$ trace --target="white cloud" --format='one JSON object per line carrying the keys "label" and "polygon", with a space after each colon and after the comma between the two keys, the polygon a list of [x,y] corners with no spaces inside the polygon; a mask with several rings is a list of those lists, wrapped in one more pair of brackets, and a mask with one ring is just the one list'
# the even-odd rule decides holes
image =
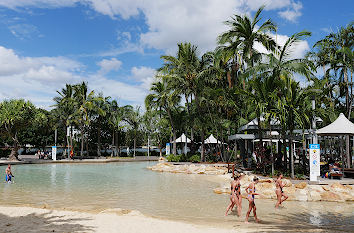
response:
{"label": "white cloud", "polygon": [[244,0],[245,4],[253,11],[257,11],[260,6],[264,5],[266,6],[265,9],[267,10],[271,10],[280,9],[286,7],[287,7],[291,4],[291,0]]}
{"label": "white cloud", "polygon": [[156,74],[156,70],[150,67],[140,66],[142,67],[133,67],[131,70],[131,78],[137,81],[141,82],[141,87],[146,90],[149,90],[151,86],[151,84],[154,80],[156,78],[154,78]]}
{"label": "white cloud", "polygon": [[286,10],[285,11],[281,11],[278,13],[280,17],[281,17],[287,20],[292,22],[296,22],[298,18],[302,15],[301,11],[303,7],[301,2],[291,2],[291,6]]}
{"label": "white cloud", "polygon": [[[291,0],[222,0],[224,1],[216,0],[155,0],[151,1],[145,0],[68,0],[61,1],[55,0],[14,0],[12,1],[0,0],[0,5],[11,7],[26,7],[24,6],[49,7],[74,6],[77,2],[89,6],[95,11],[113,18],[119,16],[125,19],[143,14],[148,31],[140,34],[140,43],[149,48],[153,48],[163,50],[170,54],[176,51],[176,43],[187,41],[197,45],[202,52],[213,49],[216,44],[216,39],[219,34],[228,28],[222,23],[235,14],[247,14],[258,9],[261,5],[266,4],[266,10],[283,10],[278,14],[288,20],[295,21],[301,14],[302,3]],[[126,33],[125,37],[130,37]],[[136,52],[138,48],[134,48]]]}
{"label": "white cloud", "polygon": [[[307,51],[311,50],[310,49],[308,42],[304,40],[303,40],[294,44],[290,49],[291,54],[290,54],[289,58],[294,59],[299,58],[303,58]],[[283,46],[289,38],[289,36],[283,35],[268,34],[281,46]],[[256,43],[255,46],[256,50],[263,53],[269,53],[269,51],[267,51],[265,47],[258,43]]]}
{"label": "white cloud", "polygon": [[99,73],[101,73],[105,74],[113,70],[118,71],[122,64],[123,63],[115,58],[111,58],[110,60],[106,59],[104,59],[97,63],[98,67],[99,65],[100,67]]}
{"label": "white cloud", "polygon": [[48,8],[52,8],[65,7],[74,6],[77,2],[81,1],[79,0],[9,0],[0,0],[0,6],[8,7],[9,8],[13,9],[21,7],[29,7]]}
{"label": "white cloud", "polygon": [[36,37],[40,37],[42,36],[39,32],[36,26],[29,24],[16,24],[9,26],[9,28],[10,32],[16,37],[22,40],[27,39],[31,39],[34,34]]}
{"label": "white cloud", "polygon": [[95,90],[95,91],[104,93],[105,96],[110,96],[115,99],[121,100],[126,103],[136,105],[142,105],[147,94],[147,91],[138,85],[131,85],[126,83],[111,79],[105,77],[100,75],[93,75],[87,79],[89,87]]}
{"label": "white cloud", "polygon": [[[12,98],[24,98],[32,101],[38,106],[44,108],[49,108],[54,104],[52,98],[57,95],[56,91],[64,87],[66,83],[74,84],[83,81],[87,81],[90,89],[96,90],[98,92],[102,91],[106,95],[108,95],[114,98],[119,98],[122,102],[129,103],[136,105],[142,105],[148,90],[144,87],[144,83],[150,76],[151,72],[149,68],[145,67],[140,67],[132,70],[131,77],[136,80],[137,84],[130,84],[106,78],[103,73],[99,73],[91,75],[87,75],[82,64],[74,60],[63,57],[28,57],[20,56],[13,50],[0,46],[0,100]],[[115,59],[102,61],[104,69],[117,68],[119,61]]]}

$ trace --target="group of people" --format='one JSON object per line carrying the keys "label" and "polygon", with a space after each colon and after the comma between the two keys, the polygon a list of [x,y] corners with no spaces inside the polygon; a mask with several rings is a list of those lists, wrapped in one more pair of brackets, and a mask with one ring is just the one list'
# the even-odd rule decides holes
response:
{"label": "group of people", "polygon": [[[236,204],[237,207],[237,213],[240,218],[241,214],[242,208],[241,183],[240,181],[242,176],[237,174],[232,181],[231,186],[230,203],[226,210],[225,216],[227,216],[228,212],[233,209]],[[260,195],[256,191],[256,185],[260,180],[255,176],[253,180],[245,190],[247,194],[247,199],[249,202],[249,207],[246,216],[245,223],[248,223],[248,219],[251,212],[253,210],[254,217],[256,222],[260,222],[261,221],[257,218],[255,200],[255,195]],[[278,208],[288,197],[283,190],[284,185],[282,181],[283,176],[281,173],[275,181],[276,187],[275,192],[277,196],[277,202],[274,208]]]}

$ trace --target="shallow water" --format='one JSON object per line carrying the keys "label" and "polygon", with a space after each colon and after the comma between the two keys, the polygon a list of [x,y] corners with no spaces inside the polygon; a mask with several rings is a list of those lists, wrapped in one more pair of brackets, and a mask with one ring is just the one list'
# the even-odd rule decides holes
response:
{"label": "shallow water", "polygon": [[[138,210],[144,214],[156,217],[229,227],[236,227],[243,224],[248,205],[248,201],[244,199],[243,203],[242,218],[238,218],[235,211],[225,218],[224,213],[229,200],[229,195],[217,195],[212,190],[220,185],[214,178],[203,175],[194,175],[152,172],[145,167],[150,166],[155,162],[121,163],[95,164],[63,164],[27,165],[13,166],[13,172],[15,176],[15,184],[9,184],[3,183],[0,187],[0,204],[7,205],[27,205],[40,207],[46,204],[53,208],[63,208],[75,210],[99,212],[106,209],[117,208]],[[304,202],[287,201],[282,209],[274,210],[274,200],[256,200],[257,214],[262,221],[259,225],[262,229],[273,230],[287,229],[296,232],[300,227],[309,230],[323,229],[349,231],[354,229],[354,203]],[[250,222],[254,221],[252,216]]]}

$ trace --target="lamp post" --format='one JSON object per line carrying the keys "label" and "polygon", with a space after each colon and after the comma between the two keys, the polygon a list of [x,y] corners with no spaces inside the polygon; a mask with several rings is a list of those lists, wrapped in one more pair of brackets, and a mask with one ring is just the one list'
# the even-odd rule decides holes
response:
{"label": "lamp post", "polygon": [[312,103],[313,117],[312,122],[313,138],[313,144],[318,144],[318,140],[316,132],[316,121],[317,119],[315,115],[315,96],[313,96],[311,101]]}

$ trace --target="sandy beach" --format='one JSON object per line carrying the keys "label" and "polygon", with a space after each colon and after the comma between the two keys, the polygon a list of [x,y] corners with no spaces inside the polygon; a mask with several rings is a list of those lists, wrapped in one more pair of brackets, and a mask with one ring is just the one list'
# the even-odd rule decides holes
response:
{"label": "sandy beach", "polygon": [[157,219],[145,216],[136,211],[128,211],[117,209],[108,210],[97,214],[69,211],[52,210],[28,207],[10,207],[0,206],[0,229],[4,232],[99,232],[106,233],[110,232],[135,233],[145,232],[150,233],[163,233],[167,232],[174,233],[185,233],[190,232],[199,233],[219,232],[217,233],[236,232],[253,232],[257,231],[257,224],[251,224],[241,229],[238,227],[234,229],[218,228],[202,225],[196,225],[188,223]]}

